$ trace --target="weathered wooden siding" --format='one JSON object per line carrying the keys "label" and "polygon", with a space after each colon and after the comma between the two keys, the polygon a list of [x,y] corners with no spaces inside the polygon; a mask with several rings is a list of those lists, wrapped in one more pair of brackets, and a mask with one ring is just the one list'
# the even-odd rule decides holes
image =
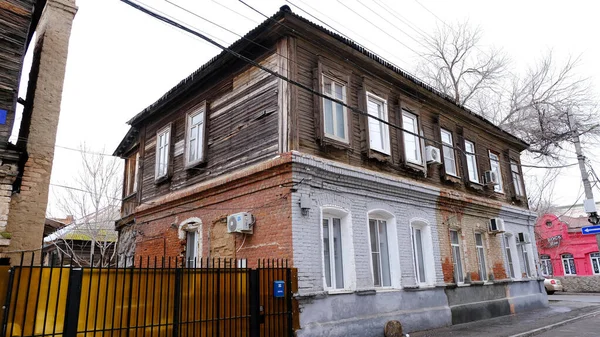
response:
{"label": "weathered wooden siding", "polygon": [[[463,180],[453,181],[444,178],[442,166],[428,165],[426,177],[421,173],[407,167],[403,162],[404,151],[401,131],[390,128],[391,157],[386,160],[371,158],[364,150],[364,127],[361,132],[361,116],[348,110],[352,130],[350,146],[344,149],[334,146],[324,145],[317,139],[318,121],[315,115],[316,104],[321,101],[305,90],[297,89],[297,116],[299,144],[297,150],[314,155],[377,171],[408,177],[428,183],[498,200],[512,201],[512,182],[509,169],[507,152],[509,148],[507,142],[470,120],[466,112],[457,112],[458,108],[450,108],[445,104],[435,102],[441,100],[433,94],[428,95],[398,75],[384,69],[373,61],[366,60],[364,56],[331,46],[326,49],[321,47],[328,43],[327,38],[319,39],[310,39],[299,37],[296,42],[297,78],[300,83],[318,89],[315,85],[315,78],[319,62],[336,66],[351,75],[347,103],[351,106],[359,106],[359,101],[364,93],[364,84],[382,88],[387,91],[389,123],[401,126],[401,105],[407,104],[418,111],[423,136],[440,142],[440,127],[447,129],[453,133],[453,141],[460,149],[464,148],[462,142],[465,137],[475,143],[479,176],[491,168],[487,158],[488,148],[500,154],[503,181],[504,194],[496,193],[487,188],[476,189],[469,187],[464,157],[460,151],[456,152],[457,171]],[[512,150],[512,158],[519,161],[517,150]],[[426,141],[424,145],[434,145],[441,148],[438,144]]]}
{"label": "weathered wooden siding", "polygon": [[[141,195],[142,202],[167,193],[272,157],[278,153],[278,78],[254,67],[246,67],[241,71],[228,76],[208,88],[200,88],[187,95],[186,99],[166,111],[158,118],[147,124],[144,133],[139,136],[144,138],[144,142]],[[184,157],[186,114],[206,99],[208,112],[206,130],[207,151],[205,163],[185,169]],[[171,122],[171,133],[172,169],[171,178],[156,184],[154,177],[156,142],[156,132]],[[274,70],[278,68],[278,59],[274,53],[263,59],[260,63]]]}
{"label": "weathered wooden siding", "polygon": [[8,111],[6,124],[0,124],[0,147],[4,146],[8,140],[12,128],[18,88],[25,50],[25,46],[32,17],[33,7],[36,0],[2,0],[0,3],[0,109]]}

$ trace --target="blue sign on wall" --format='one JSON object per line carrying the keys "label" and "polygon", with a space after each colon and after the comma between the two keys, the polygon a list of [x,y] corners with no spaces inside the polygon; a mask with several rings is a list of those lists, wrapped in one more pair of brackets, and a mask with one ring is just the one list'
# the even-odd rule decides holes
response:
{"label": "blue sign on wall", "polygon": [[8,110],[0,109],[0,110],[0,124],[4,125],[5,123],[6,125],[7,111]]}
{"label": "blue sign on wall", "polygon": [[582,234],[600,234],[600,225],[595,225],[597,226],[590,226],[584,227],[580,230],[582,230]]}
{"label": "blue sign on wall", "polygon": [[285,297],[285,285],[284,281],[274,281],[274,297],[279,298]]}

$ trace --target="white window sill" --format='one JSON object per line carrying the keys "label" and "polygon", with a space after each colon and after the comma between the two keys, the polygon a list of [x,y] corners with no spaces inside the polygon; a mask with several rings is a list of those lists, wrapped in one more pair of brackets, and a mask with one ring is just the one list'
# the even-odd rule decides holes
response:
{"label": "white window sill", "polygon": [[396,292],[400,291],[401,290],[400,288],[388,287],[375,287],[374,290],[378,293]]}
{"label": "white window sill", "polygon": [[354,293],[354,290],[346,289],[332,289],[330,290],[326,290],[326,292],[330,295],[346,294],[350,294]]}
{"label": "white window sill", "polygon": [[391,156],[391,152],[388,150],[386,151],[381,149],[373,148],[370,147],[369,149],[372,151],[378,152],[379,153],[383,155],[390,156]]}
{"label": "white window sill", "polygon": [[472,284],[463,283],[459,283],[458,282],[457,287],[470,287],[471,285]]}
{"label": "white window sill", "polygon": [[325,133],[325,138],[327,138],[327,139],[343,143],[345,144],[349,144],[349,140],[347,139],[340,138],[336,136],[328,134]]}

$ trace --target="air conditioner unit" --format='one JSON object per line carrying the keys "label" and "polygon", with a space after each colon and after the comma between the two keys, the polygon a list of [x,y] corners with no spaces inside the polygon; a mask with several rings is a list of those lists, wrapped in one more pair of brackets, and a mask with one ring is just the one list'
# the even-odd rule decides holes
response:
{"label": "air conditioner unit", "polygon": [[245,212],[233,214],[227,217],[227,227],[228,233],[235,233],[233,232],[251,234],[253,233],[253,226],[255,222],[254,216],[252,214]]}
{"label": "air conditioner unit", "polygon": [[484,184],[487,185],[498,185],[498,178],[495,171],[485,171],[484,174]]}
{"label": "air conditioner unit", "polygon": [[519,232],[517,236],[517,242],[520,243],[525,244],[530,243],[530,240],[529,233],[527,233]]}
{"label": "air conditioner unit", "polygon": [[497,233],[504,232],[505,230],[504,220],[500,218],[492,218],[491,220],[490,218],[489,228],[489,232],[492,233]]}
{"label": "air conditioner unit", "polygon": [[439,148],[438,148],[434,146],[426,146],[425,150],[426,154],[426,160],[427,164],[441,164],[441,156]]}

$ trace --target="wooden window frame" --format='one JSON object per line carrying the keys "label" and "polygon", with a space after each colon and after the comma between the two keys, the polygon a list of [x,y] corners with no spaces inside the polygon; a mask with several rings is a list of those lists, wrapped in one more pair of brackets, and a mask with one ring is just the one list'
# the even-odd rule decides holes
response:
{"label": "wooden window frame", "polygon": [[[386,124],[383,124],[384,126],[382,129],[384,130],[383,141],[383,148],[380,149],[372,147],[371,142],[371,130],[369,122],[369,119],[371,115],[368,109],[369,100],[371,99],[377,101],[382,104],[383,114],[384,115],[382,119],[389,123],[389,109],[388,105],[387,98],[382,97],[370,91],[366,91],[365,96],[366,103],[365,111],[368,115],[366,123],[366,127],[367,145],[370,151],[375,151],[383,155],[391,156],[390,126]],[[380,121],[377,121],[378,124],[382,124]]]}
{"label": "wooden window frame", "polygon": [[[488,266],[485,251],[485,237],[483,232],[475,232],[474,234],[475,246],[477,254],[478,269],[480,276],[480,281],[484,281],[484,282],[488,280],[487,270]],[[479,235],[481,239],[481,245],[477,245],[477,236]]]}
{"label": "wooden window frame", "polygon": [[[492,161],[495,161],[498,168],[498,174],[499,184],[492,187],[492,190],[496,193],[501,194],[505,194],[504,184],[504,180],[502,176],[502,159],[500,153],[496,152],[492,150],[488,149],[488,156],[490,168],[490,171],[493,171]],[[496,156],[497,160],[492,160],[492,155]],[[499,190],[496,189],[496,186],[499,186]]]}
{"label": "wooden window frame", "polygon": [[[405,102],[401,101],[400,103],[399,116],[400,123],[402,130],[399,130],[400,137],[399,138],[402,149],[400,152],[402,153],[402,163],[408,167],[420,171],[427,172],[427,166],[425,162],[425,145],[424,141],[422,137],[423,133],[422,128],[422,122],[420,114],[418,110]],[[418,142],[420,149],[420,163],[408,160],[406,155],[404,123],[403,119],[405,113],[407,113],[414,116],[416,120],[417,124],[417,134],[421,137],[417,137]]]}
{"label": "wooden window frame", "polygon": [[[171,161],[173,151],[172,150],[173,143],[172,140],[173,136],[172,131],[172,123],[170,123],[160,129],[156,131],[155,152],[155,182],[158,183],[164,181],[170,177],[170,172],[172,168]],[[166,163],[166,169],[165,174],[159,175],[158,165],[159,167],[159,149],[160,151],[159,139],[160,135],[165,133],[168,132],[169,134],[167,138],[168,143],[166,147],[167,148]]]}
{"label": "wooden window frame", "polygon": [[[468,182],[480,185],[481,183],[481,178],[478,165],[477,154],[477,150],[476,143],[470,140],[471,139],[463,138],[464,147],[465,163],[466,173],[466,177]],[[471,180],[471,176],[469,168],[469,156],[472,156],[474,160],[474,165],[475,175],[477,180],[475,181]],[[474,152],[467,152],[467,143],[471,143]]]}
{"label": "wooden window frame", "polygon": [[[346,133],[347,138],[343,139],[326,135],[325,131],[324,110],[325,98],[318,95],[314,95],[315,124],[316,138],[321,146],[330,146],[341,149],[352,149],[354,136],[353,131],[353,113],[345,106],[343,106],[345,119]],[[319,56],[318,66],[313,71],[314,89],[319,92],[325,95],[324,88],[324,79],[325,77],[339,84],[343,85],[344,90],[343,94],[345,98],[343,101],[346,105],[350,105],[350,90],[351,86],[350,77],[350,71],[342,68],[338,65],[335,65]]]}
{"label": "wooden window frame", "polygon": [[138,185],[138,180],[137,178],[139,170],[139,151],[136,151],[127,157],[125,166],[125,180],[124,178],[125,189],[124,198],[127,198],[137,193]]}
{"label": "wooden window frame", "polygon": [[[460,179],[459,171],[458,166],[459,168],[458,161],[458,157],[456,154],[456,149],[454,133],[447,128],[440,127],[440,134],[441,152],[442,150],[441,156],[443,160],[444,170],[444,174],[448,175],[452,177]],[[453,174],[448,172],[447,169],[446,158],[444,152],[444,147],[449,147],[452,152],[453,156],[455,173]],[[450,136],[450,144],[445,143],[442,136],[444,132]]]}
{"label": "wooden window frame", "polygon": [[[184,156],[184,161],[186,169],[192,168],[199,164],[206,162],[207,140],[208,138],[206,133],[207,127],[207,113],[208,115],[207,106],[207,102],[203,101],[199,106],[197,106],[186,114],[186,129],[185,133]],[[202,135],[201,139],[202,143],[199,148],[199,152],[198,156],[194,161],[189,161],[190,149],[189,141],[190,143],[191,121],[192,117],[197,115],[202,113],[203,117],[201,123]]]}

